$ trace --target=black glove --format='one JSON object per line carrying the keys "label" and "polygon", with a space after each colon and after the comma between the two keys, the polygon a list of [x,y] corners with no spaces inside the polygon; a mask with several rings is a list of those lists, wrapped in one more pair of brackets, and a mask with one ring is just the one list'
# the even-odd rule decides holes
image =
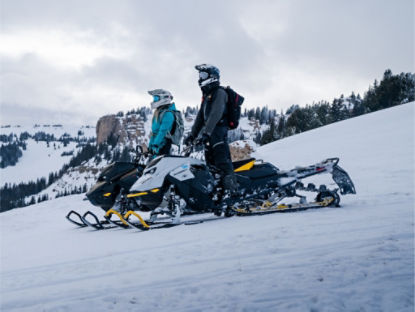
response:
{"label": "black glove", "polygon": [[204,146],[209,146],[210,137],[207,133],[203,133],[203,134],[200,141]]}
{"label": "black glove", "polygon": [[194,138],[192,134],[190,134],[184,139],[183,143],[187,146],[193,145],[192,144],[194,140]]}

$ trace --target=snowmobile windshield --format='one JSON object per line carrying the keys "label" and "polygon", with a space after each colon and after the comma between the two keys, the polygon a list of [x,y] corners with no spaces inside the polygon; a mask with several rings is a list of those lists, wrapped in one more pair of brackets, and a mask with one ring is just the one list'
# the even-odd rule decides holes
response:
{"label": "snowmobile windshield", "polygon": [[104,168],[98,178],[98,181],[100,181],[104,180],[106,175],[107,175],[109,171],[110,172],[114,166],[115,165],[113,163],[109,165]]}
{"label": "snowmobile windshield", "polygon": [[163,157],[158,157],[152,160],[147,164],[146,168],[150,168],[156,165]]}

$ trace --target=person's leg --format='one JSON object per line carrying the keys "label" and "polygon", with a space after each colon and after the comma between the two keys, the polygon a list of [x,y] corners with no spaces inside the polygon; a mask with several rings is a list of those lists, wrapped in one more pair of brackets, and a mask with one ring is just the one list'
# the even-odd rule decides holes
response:
{"label": "person's leg", "polygon": [[210,147],[212,151],[211,155],[213,159],[214,164],[221,172],[224,189],[228,190],[232,193],[236,192],[238,187],[232,163],[231,158],[229,147],[227,140],[227,127],[216,127],[212,134],[211,139],[211,147]]}

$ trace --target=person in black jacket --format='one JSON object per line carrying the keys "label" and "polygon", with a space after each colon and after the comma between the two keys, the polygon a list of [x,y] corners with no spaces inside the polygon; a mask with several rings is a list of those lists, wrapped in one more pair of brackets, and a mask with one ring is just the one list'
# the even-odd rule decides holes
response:
{"label": "person in black jacket", "polygon": [[205,158],[208,165],[214,166],[221,171],[223,188],[232,194],[236,194],[238,188],[231,159],[228,141],[228,128],[226,119],[228,95],[224,88],[220,87],[220,70],[214,66],[207,64],[201,64],[194,67],[199,71],[199,80],[198,82],[203,94],[202,102],[190,134],[184,141],[185,145],[190,145],[197,137],[201,140],[205,148]]}

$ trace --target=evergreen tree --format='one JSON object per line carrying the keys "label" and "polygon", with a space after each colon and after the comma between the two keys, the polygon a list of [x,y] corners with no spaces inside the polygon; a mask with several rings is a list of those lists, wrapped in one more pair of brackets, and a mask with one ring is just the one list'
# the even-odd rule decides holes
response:
{"label": "evergreen tree", "polygon": [[36,203],[36,200],[34,196],[32,196],[30,201],[29,204],[30,205],[32,205]]}
{"label": "evergreen tree", "polygon": [[270,126],[268,130],[264,131],[260,143],[262,145],[270,143],[276,140],[277,138],[276,128],[275,123],[275,119],[272,119],[270,123]]}
{"label": "evergreen tree", "polygon": [[131,161],[131,157],[130,153],[129,148],[125,146],[124,149],[123,149],[119,159],[120,161],[129,162]]}
{"label": "evergreen tree", "polygon": [[286,117],[281,111],[281,114],[278,122],[277,133],[278,138],[284,138],[286,135]]}

